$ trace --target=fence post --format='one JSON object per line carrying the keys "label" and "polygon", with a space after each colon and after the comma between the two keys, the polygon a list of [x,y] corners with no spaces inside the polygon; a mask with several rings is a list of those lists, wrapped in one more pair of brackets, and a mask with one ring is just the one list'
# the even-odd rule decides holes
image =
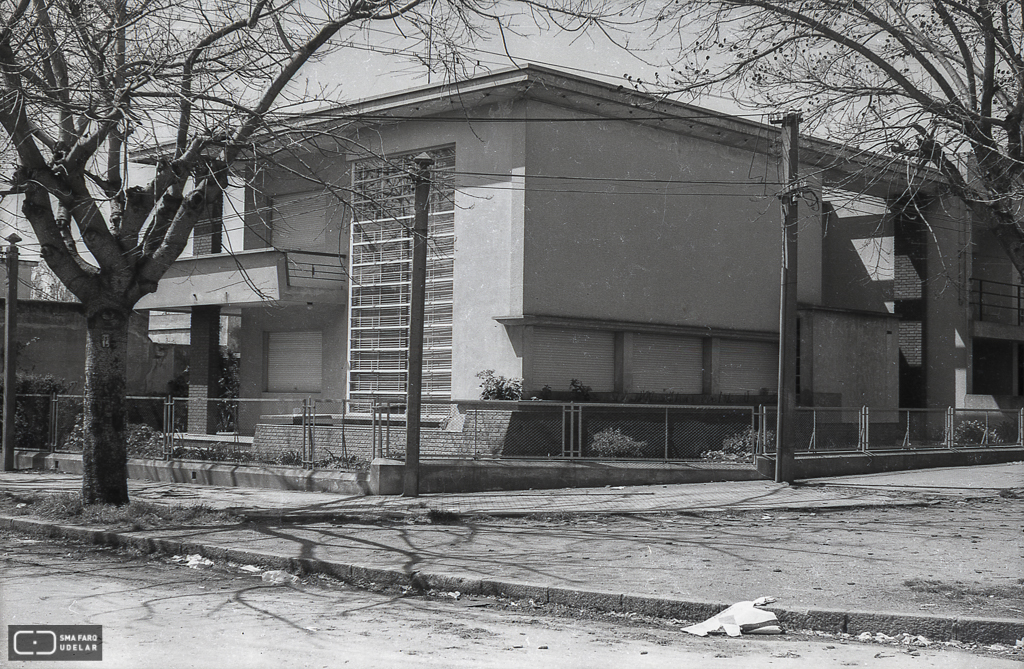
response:
{"label": "fence post", "polygon": [[811,411],[812,415],[812,427],[811,436],[809,444],[809,450],[814,451],[816,450],[817,442],[817,426],[816,422],[817,414],[817,409],[813,408]]}
{"label": "fence post", "polygon": [[945,434],[946,448],[953,449],[954,447],[954,428],[955,416],[953,407],[947,407],[945,421]]}
{"label": "fence post", "polygon": [[869,450],[869,410],[867,406],[862,406],[860,413],[859,428],[859,449],[865,452]]}
{"label": "fence post", "polygon": [[378,430],[377,417],[377,406],[375,400],[371,402],[371,461],[377,457]]}
{"label": "fence post", "polygon": [[310,425],[310,437],[309,460],[309,469],[312,470],[315,468],[315,440],[316,426],[317,404],[317,400],[313,397],[310,401],[311,412]]}
{"label": "fence post", "polygon": [[341,403],[342,414],[340,439],[342,459],[346,462],[348,461],[346,435],[346,409],[348,400],[342,398]]}
{"label": "fence post", "polygon": [[666,406],[665,411],[664,448],[664,456],[665,462],[669,460],[669,410]]}
{"label": "fence post", "polygon": [[164,401],[163,424],[163,456],[164,460],[169,460],[171,453],[171,437],[174,427],[173,404],[173,397],[167,394]]}
{"label": "fence post", "polygon": [[51,402],[49,428],[50,451],[55,452],[57,447],[59,416],[59,404],[57,392],[51,392]]}
{"label": "fence post", "polygon": [[1018,409],[1018,427],[1017,444],[1024,448],[1024,408]]}

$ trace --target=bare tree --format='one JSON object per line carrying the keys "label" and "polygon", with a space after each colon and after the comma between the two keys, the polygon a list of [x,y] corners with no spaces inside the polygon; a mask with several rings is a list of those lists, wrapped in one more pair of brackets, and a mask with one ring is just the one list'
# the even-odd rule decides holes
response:
{"label": "bare tree", "polygon": [[677,55],[667,77],[639,84],[673,92],[710,90],[729,94],[746,105],[773,110],[802,109],[807,128],[846,143],[874,150],[886,150],[910,160],[910,166],[938,168],[953,192],[963,200],[977,220],[994,233],[1017,270],[1024,275],[1024,215],[1020,206],[1024,188],[1024,143],[1021,136],[1024,119],[1024,11],[1020,2],[995,0],[678,0],[662,3],[654,21],[657,37],[675,41]]}
{"label": "bare tree", "polygon": [[[128,502],[125,436],[125,394],[127,326],[132,308],[141,297],[152,292],[183,249],[206,208],[223,196],[229,168],[279,128],[289,113],[317,102],[288,88],[305,64],[333,48],[344,47],[343,36],[379,22],[413,39],[429,40],[439,62],[459,62],[448,55],[490,25],[500,24],[503,5],[496,0],[121,0],[18,0],[0,5],[0,65],[4,83],[0,98],[0,118],[9,151],[18,159],[9,181],[24,196],[23,213],[32,228],[47,266],[83,304],[87,322],[87,346],[83,501],[122,504]],[[587,0],[518,0],[518,4],[573,28],[601,21]],[[125,163],[131,150],[167,146],[150,181],[133,185]]]}

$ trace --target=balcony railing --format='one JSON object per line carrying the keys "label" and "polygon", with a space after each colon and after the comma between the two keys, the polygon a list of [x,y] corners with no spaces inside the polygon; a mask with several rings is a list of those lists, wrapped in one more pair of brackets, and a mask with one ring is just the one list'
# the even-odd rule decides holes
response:
{"label": "balcony railing", "polygon": [[144,297],[138,304],[139,309],[173,309],[207,305],[254,306],[270,302],[285,303],[344,303],[347,299],[348,280],[344,255],[305,251],[289,251],[267,248],[235,252],[182,258],[175,262],[160,282],[157,292]]}
{"label": "balcony railing", "polygon": [[1003,282],[975,278],[971,280],[971,300],[972,316],[973,320],[1016,326],[1024,326],[1024,286]]}

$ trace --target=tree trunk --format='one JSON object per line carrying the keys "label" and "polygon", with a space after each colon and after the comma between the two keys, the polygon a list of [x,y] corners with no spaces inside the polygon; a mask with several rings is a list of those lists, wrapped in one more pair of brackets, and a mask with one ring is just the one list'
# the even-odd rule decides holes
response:
{"label": "tree trunk", "polygon": [[95,312],[91,311],[87,318],[87,345],[85,371],[85,397],[82,501],[86,504],[101,503],[121,505],[128,504],[126,432],[126,371],[129,315],[131,311],[108,308]]}

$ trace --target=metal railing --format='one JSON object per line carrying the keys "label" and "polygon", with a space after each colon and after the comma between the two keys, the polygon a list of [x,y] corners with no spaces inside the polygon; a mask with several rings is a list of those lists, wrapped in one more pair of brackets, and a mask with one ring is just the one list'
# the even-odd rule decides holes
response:
{"label": "metal railing", "polygon": [[[432,404],[421,433],[420,458],[468,457],[571,459],[608,459],[644,461],[709,460],[724,462],[752,462],[758,438],[758,411],[755,407],[570,403],[535,401],[509,402],[478,401],[424,402],[425,409]],[[404,405],[381,404],[374,409],[374,453],[385,455],[405,451]]]}
{"label": "metal railing", "polygon": [[[421,424],[420,458],[499,458],[627,460],[639,463],[682,461],[750,465],[757,454],[772,455],[775,451],[776,407],[577,403],[534,401],[424,401]],[[365,467],[374,457],[403,458],[406,447],[405,404],[356,402],[294,396],[252,399],[201,399],[129,396],[127,441],[129,457],[281,465],[310,469],[347,469]],[[926,409],[874,409],[867,407],[800,407],[795,418],[796,451],[803,454],[931,449],[990,448],[1024,445],[1024,410]],[[18,395],[16,409],[16,442],[19,449],[64,452],[81,451],[85,441],[82,420],[84,398],[80,395]]]}
{"label": "metal railing", "polygon": [[972,316],[975,320],[1020,326],[1024,324],[1024,286],[1015,284],[984,279],[972,278],[971,283],[971,300]]}
{"label": "metal railing", "polygon": [[806,453],[827,452],[860,452],[922,449],[1015,446],[1024,445],[1024,410],[934,409],[872,409],[868,407],[853,408],[797,408],[797,451]]}

